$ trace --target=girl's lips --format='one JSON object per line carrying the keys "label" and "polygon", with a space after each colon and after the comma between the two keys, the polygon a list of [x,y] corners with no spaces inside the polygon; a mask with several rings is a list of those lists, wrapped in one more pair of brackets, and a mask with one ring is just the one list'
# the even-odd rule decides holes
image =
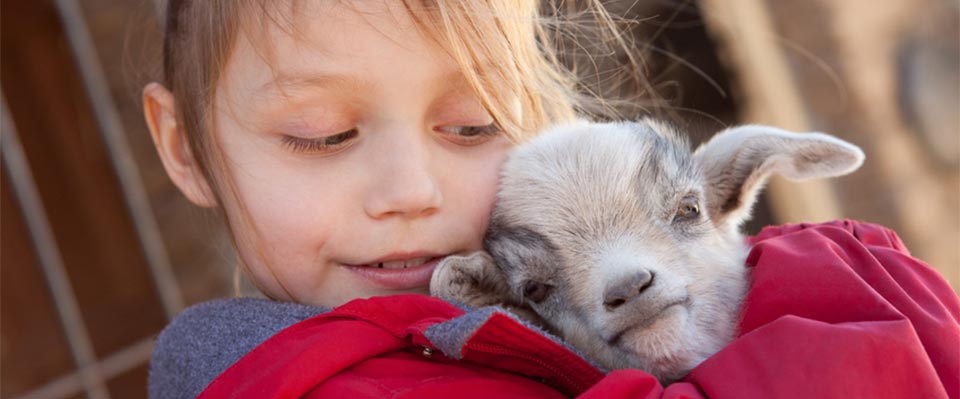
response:
{"label": "girl's lips", "polygon": [[379,287],[390,290],[408,290],[428,287],[434,268],[444,257],[433,257],[421,265],[407,268],[384,268],[368,265],[342,265],[348,270]]}

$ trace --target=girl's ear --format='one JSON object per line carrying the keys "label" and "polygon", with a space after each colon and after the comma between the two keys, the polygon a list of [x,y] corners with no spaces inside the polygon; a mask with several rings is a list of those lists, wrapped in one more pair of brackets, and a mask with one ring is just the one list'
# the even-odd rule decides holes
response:
{"label": "girl's ear", "polygon": [[852,172],[863,163],[864,155],[859,147],[829,135],[821,133],[794,133],[772,127],[756,125],[747,125],[729,129],[719,133],[695,151],[694,159],[704,173],[707,187],[706,191],[708,214],[718,225],[727,224],[735,228],[749,218],[750,210],[760,190],[770,175],[779,174],[791,180],[801,180],[839,176]]}
{"label": "girl's ear", "polygon": [[177,124],[175,101],[172,93],[160,84],[153,82],[143,88],[143,99],[144,115],[154,143],[166,171],[171,180],[192,203],[202,207],[212,207],[216,205],[216,201],[211,189],[193,155],[184,133]]}

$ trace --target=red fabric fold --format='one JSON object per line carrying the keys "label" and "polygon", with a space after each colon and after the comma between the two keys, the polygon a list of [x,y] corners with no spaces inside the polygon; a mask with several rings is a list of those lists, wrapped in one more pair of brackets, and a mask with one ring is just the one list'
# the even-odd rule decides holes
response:
{"label": "red fabric fold", "polygon": [[537,332],[502,314],[496,312],[472,334],[464,344],[462,362],[447,358],[423,335],[428,327],[464,314],[461,310],[439,299],[420,295],[398,295],[353,301],[330,312],[293,325],[270,338],[225,371],[204,390],[200,398],[341,398],[430,398],[487,398],[491,397],[560,398],[581,393],[604,376],[585,360]]}
{"label": "red fabric fold", "polygon": [[766,228],[749,242],[753,245],[746,264],[753,268],[751,287],[744,304],[739,338],[691,372],[687,380],[696,383],[709,397],[754,398],[868,397],[873,398],[957,398],[960,393],[960,326],[957,322],[960,306],[957,295],[940,275],[926,264],[912,257],[894,232],[881,226],[845,220],[819,224],[800,224]]}

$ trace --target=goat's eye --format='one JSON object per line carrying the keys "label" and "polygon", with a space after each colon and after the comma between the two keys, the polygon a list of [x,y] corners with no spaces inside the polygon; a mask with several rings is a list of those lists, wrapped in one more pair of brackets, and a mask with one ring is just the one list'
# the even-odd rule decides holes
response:
{"label": "goat's eye", "polygon": [[674,217],[674,221],[679,221],[694,220],[700,217],[700,207],[698,198],[695,196],[687,196],[682,198],[679,204]]}
{"label": "goat's eye", "polygon": [[546,284],[533,281],[527,281],[523,287],[523,294],[524,298],[535,303],[540,303],[545,299],[551,290],[553,286]]}

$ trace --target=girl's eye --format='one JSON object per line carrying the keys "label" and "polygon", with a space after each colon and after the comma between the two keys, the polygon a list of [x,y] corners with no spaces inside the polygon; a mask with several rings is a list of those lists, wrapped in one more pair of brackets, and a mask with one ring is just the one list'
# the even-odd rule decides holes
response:
{"label": "girl's eye", "polygon": [[294,136],[284,135],[282,139],[284,144],[295,152],[302,153],[319,153],[336,151],[349,145],[351,140],[357,136],[357,129],[352,129],[338,134],[312,139],[308,139]]}
{"label": "girl's eye", "polygon": [[448,135],[459,144],[468,145],[480,144],[500,134],[502,130],[498,124],[495,122],[487,125],[473,126],[447,126],[436,129]]}

